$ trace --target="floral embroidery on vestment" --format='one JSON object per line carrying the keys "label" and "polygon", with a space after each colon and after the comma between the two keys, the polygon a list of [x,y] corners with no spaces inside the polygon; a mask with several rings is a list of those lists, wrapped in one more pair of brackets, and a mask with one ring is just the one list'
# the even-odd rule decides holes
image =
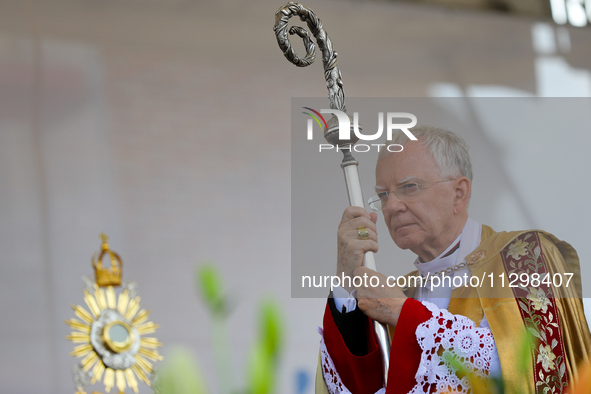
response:
{"label": "floral embroidery on vestment", "polygon": [[569,381],[566,365],[565,354],[556,303],[554,299],[554,292],[548,280],[544,280],[549,274],[541,249],[540,239],[537,232],[533,231],[522,234],[501,252],[504,267],[508,278],[520,278],[524,274],[531,278],[535,273],[540,280],[536,282],[538,286],[524,287],[520,280],[516,281],[517,287],[512,287],[513,292],[526,328],[538,343],[531,346],[536,393],[543,394],[556,394],[563,393]]}

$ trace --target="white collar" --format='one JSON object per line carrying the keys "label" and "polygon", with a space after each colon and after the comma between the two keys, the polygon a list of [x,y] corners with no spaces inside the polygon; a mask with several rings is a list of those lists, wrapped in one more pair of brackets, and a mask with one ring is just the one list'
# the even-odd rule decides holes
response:
{"label": "white collar", "polygon": [[[419,272],[419,274],[426,277],[429,273],[433,274],[442,270],[452,267],[460,262],[479,245],[480,241],[481,231],[482,226],[477,222],[470,218],[469,217],[464,226],[460,235],[437,257],[431,261],[423,263],[420,262],[418,256],[414,263]],[[446,256],[449,251],[456,246],[459,241],[460,243],[460,247],[450,255]]]}

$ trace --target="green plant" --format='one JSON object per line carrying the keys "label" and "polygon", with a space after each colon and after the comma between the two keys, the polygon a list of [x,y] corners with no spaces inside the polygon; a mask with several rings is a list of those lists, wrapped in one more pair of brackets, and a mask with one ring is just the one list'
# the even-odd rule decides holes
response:
{"label": "green plant", "polygon": [[[258,331],[257,336],[251,348],[247,368],[247,382],[246,387],[241,389],[234,386],[232,360],[227,331],[227,318],[229,314],[228,300],[223,285],[221,277],[216,267],[211,264],[205,264],[198,268],[196,275],[197,288],[201,298],[207,307],[211,318],[213,349],[217,372],[219,392],[223,394],[233,394],[237,393],[252,394],[272,394],[276,387],[277,367],[282,347],[283,337],[282,321],[279,307],[270,299],[260,302],[258,317]],[[204,394],[208,393],[204,379],[195,360],[185,349],[175,349],[166,359],[159,373],[160,377],[160,394]]]}

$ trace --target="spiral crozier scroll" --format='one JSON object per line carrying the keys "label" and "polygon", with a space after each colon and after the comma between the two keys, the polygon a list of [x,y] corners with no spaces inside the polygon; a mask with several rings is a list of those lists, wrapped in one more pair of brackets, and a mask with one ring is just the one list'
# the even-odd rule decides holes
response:
{"label": "spiral crozier scroll", "polygon": [[[333,49],[331,41],[325,31],[320,20],[312,10],[300,4],[290,2],[278,10],[275,15],[276,16],[274,29],[278,43],[286,58],[295,65],[301,67],[306,67],[314,62],[316,55],[315,46],[312,36],[315,37],[322,55],[325,77],[329,93],[330,107],[341,111],[346,112],[345,103],[345,99],[341,74],[337,66],[337,54]],[[303,39],[306,50],[306,55],[303,59],[299,57],[291,45],[287,33],[288,21],[291,17],[298,15],[302,21],[307,23],[311,33],[299,26],[292,26],[289,30],[290,35],[296,34]]]}
{"label": "spiral crozier scroll", "polygon": [[[343,85],[340,72],[337,66],[337,54],[333,49],[332,44],[325,31],[321,22],[312,10],[300,4],[290,2],[276,12],[274,29],[278,43],[286,58],[296,66],[305,67],[313,63],[316,55],[315,50],[314,37],[321,52],[331,109],[338,110],[346,113]],[[344,155],[341,165],[344,172],[350,205],[352,206],[365,207],[358,172],[358,163],[351,154],[351,146],[358,141],[357,133],[350,132],[350,139],[344,140],[339,139],[339,122],[337,117],[333,115],[327,123],[327,130],[325,130],[325,139],[334,146],[339,145]],[[388,330],[386,326],[374,320],[374,327],[382,357],[384,383],[386,383],[388,372],[390,348]],[[306,50],[305,58],[300,58],[292,47],[288,37],[288,22],[290,18],[296,15],[309,26],[310,31],[298,26],[292,26],[289,30],[290,35],[296,34],[303,39]],[[373,252],[367,252],[364,257],[364,264],[368,269],[376,270]]]}

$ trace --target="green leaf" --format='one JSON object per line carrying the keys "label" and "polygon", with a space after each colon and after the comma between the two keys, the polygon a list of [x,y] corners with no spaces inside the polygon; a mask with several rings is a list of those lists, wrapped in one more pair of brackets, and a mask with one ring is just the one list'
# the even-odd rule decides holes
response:
{"label": "green leaf", "polygon": [[248,365],[248,381],[247,392],[250,394],[269,394],[273,392],[275,380],[275,375],[274,361],[270,356],[266,348],[266,345],[260,342],[257,342],[251,352]]}
{"label": "green leaf", "polygon": [[259,314],[259,327],[258,338],[251,352],[248,368],[248,385],[247,392],[250,394],[268,394],[274,391],[277,361],[281,350],[283,338],[283,332],[282,321],[280,313],[280,309],[272,300],[266,300],[261,303]]}
{"label": "green leaf", "polygon": [[199,368],[193,356],[187,351],[181,348],[174,348],[171,352],[165,359],[159,371],[161,394],[203,394],[207,393],[206,387]]}
{"label": "green leaf", "polygon": [[283,331],[279,309],[276,304],[269,300],[262,302],[260,311],[259,330],[259,340],[262,344],[266,353],[272,358],[276,358],[278,355],[281,349],[283,337]]}
{"label": "green leaf", "polygon": [[525,377],[529,370],[529,363],[531,359],[532,355],[532,346],[537,348],[538,341],[532,335],[527,332],[524,332],[521,339],[519,347],[518,360],[518,367],[520,370],[520,375]]}
{"label": "green leaf", "polygon": [[217,269],[213,264],[205,264],[198,268],[196,277],[197,281],[197,286],[204,301],[207,306],[214,315],[222,315],[225,311],[225,300],[221,278]]}

